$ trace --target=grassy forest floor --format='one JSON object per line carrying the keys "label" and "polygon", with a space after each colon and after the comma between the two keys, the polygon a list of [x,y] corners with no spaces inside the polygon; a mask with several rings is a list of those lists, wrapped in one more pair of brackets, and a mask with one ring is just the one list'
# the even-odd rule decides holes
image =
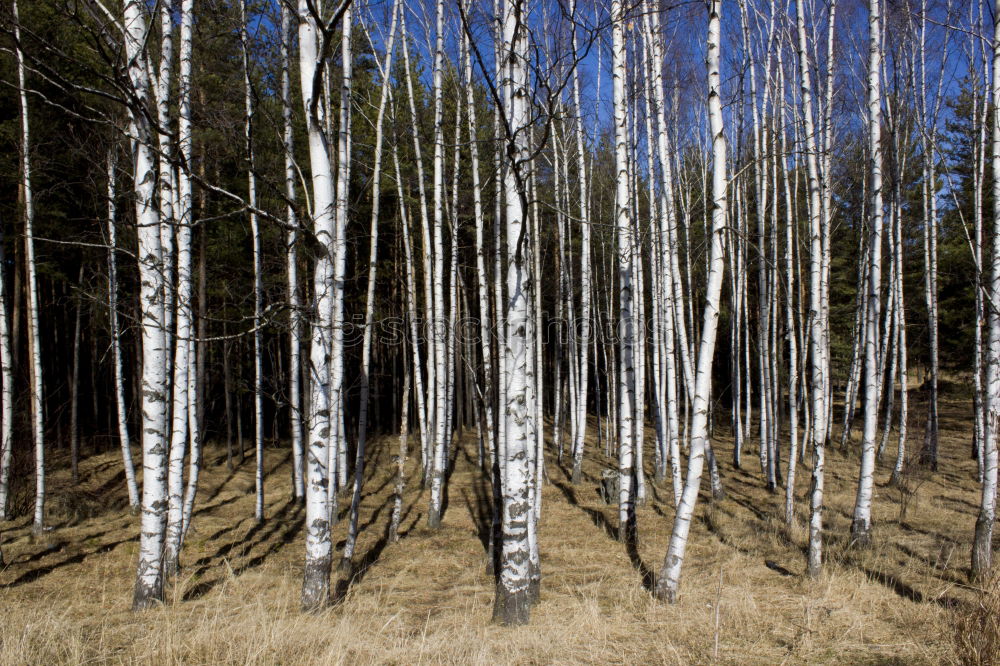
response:
{"label": "grassy forest floor", "polygon": [[[846,548],[856,483],[857,457],[831,452],[827,459],[827,570],[818,582],[805,578],[804,554],[809,461],[801,467],[795,484],[800,527],[788,540],[783,529],[783,494],[764,491],[753,447],[747,451],[742,471],[731,467],[731,441],[721,436],[715,441],[728,497],[714,505],[707,501],[706,479],[687,551],[680,601],[672,607],[653,601],[646,588],[663,561],[673,516],[670,488],[649,485],[650,500],[638,510],[640,543],[631,554],[614,539],[617,510],[600,502],[596,482],[607,462],[590,440],[583,484],[573,487],[566,468],[549,458],[541,519],[542,595],[527,627],[509,629],[490,624],[494,582],[484,569],[489,490],[476,468],[472,435],[459,441],[442,529],[430,532],[425,526],[429,492],[408,483],[399,543],[387,544],[397,437],[374,442],[362,506],[361,529],[353,577],[336,576],[336,604],[316,616],[298,611],[305,511],[290,501],[290,453],[286,447],[266,450],[266,523],[254,523],[253,458],[229,472],[223,448],[208,448],[192,528],[182,556],[183,570],[164,607],[135,615],[129,611],[137,552],[138,518],[127,511],[119,456],[111,453],[89,457],[81,464],[81,487],[71,491],[67,469],[51,474],[52,531],[36,542],[30,538],[30,516],[0,524],[7,565],[0,573],[0,664],[129,663],[401,664],[694,663],[954,663],[953,616],[975,599],[966,583],[970,545],[979,500],[974,461],[970,459],[971,411],[968,399],[945,394],[942,403],[940,472],[908,477],[911,497],[888,485],[895,443],[877,472],[874,547],[864,553]],[[910,447],[922,441],[924,407],[913,395]],[[346,532],[346,519],[334,531],[339,552]],[[411,458],[407,473],[413,478],[417,462]]]}

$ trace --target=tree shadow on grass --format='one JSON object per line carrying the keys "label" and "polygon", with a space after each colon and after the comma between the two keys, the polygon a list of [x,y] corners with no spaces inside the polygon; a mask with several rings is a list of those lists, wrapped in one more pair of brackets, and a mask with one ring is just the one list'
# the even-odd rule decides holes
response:
{"label": "tree shadow on grass", "polygon": [[[192,576],[198,577],[207,572],[211,567],[213,559],[218,564],[237,548],[241,547],[234,559],[249,556],[256,548],[264,546],[263,551],[231,568],[233,575],[237,576],[264,563],[268,557],[293,541],[301,530],[305,521],[301,505],[297,504],[293,499],[289,499],[269,521],[256,523],[242,538],[238,538],[222,546],[212,555],[202,557],[193,564],[196,568]],[[225,573],[214,579],[198,583],[185,592],[182,599],[186,601],[203,597],[225,579]]]}
{"label": "tree shadow on grass", "polygon": [[618,525],[611,522],[603,511],[589,507],[580,505],[575,488],[566,482],[552,479],[552,483],[564,496],[569,504],[578,508],[586,514],[597,528],[603,531],[606,536],[617,542],[623,542],[632,567],[640,574],[642,586],[648,591],[652,592],[655,585],[655,572],[644,562],[638,551],[638,538],[635,526],[630,530],[625,539],[621,539],[621,531]]}
{"label": "tree shadow on grass", "polygon": [[629,538],[626,543],[626,549],[630,562],[633,567],[640,575],[643,588],[652,593],[654,590],[656,579],[655,573],[644,561],[641,557],[638,551],[636,538]]}
{"label": "tree shadow on grass", "polygon": [[[81,563],[90,556],[109,552],[126,543],[138,541],[138,535],[129,538],[104,544],[93,550],[78,553],[62,561],[28,570],[16,579],[6,584],[0,585],[0,589],[17,587],[32,582],[66,566]],[[49,550],[46,554],[53,552]]]}
{"label": "tree shadow on grass", "polygon": [[961,601],[953,597],[942,596],[938,597],[928,597],[915,588],[907,584],[895,575],[885,572],[875,570],[858,565],[859,570],[864,573],[869,580],[879,583],[895,593],[902,598],[918,603],[933,603],[943,608],[952,609],[962,605]]}
{"label": "tree shadow on grass", "polygon": [[618,526],[610,521],[603,511],[582,505],[578,499],[576,489],[572,486],[565,482],[553,480],[552,483],[564,496],[569,504],[578,508],[588,516],[595,526],[602,530],[606,536],[615,541],[619,541],[619,530]]}
{"label": "tree shadow on grass", "polygon": [[[331,606],[340,604],[345,600],[351,588],[359,583],[364,579],[368,572],[379,560],[389,541],[390,524],[387,522],[381,536],[365,553],[359,561],[353,563],[349,574],[339,580],[334,588],[330,601]],[[416,525],[422,517],[422,513],[418,513],[408,528],[400,532],[400,538],[409,533]],[[413,507],[412,503],[409,508],[401,518],[400,522],[402,526]]]}
{"label": "tree shadow on grass", "polygon": [[[205,572],[212,561],[226,557],[236,549],[241,547],[241,552],[236,556],[238,557],[245,553],[274,534],[290,518],[289,513],[292,513],[291,519],[300,518],[302,507],[290,498],[269,520],[261,522],[254,522],[253,526],[243,535],[221,546],[213,554],[204,556],[193,562],[191,566],[199,568],[194,575],[199,575]],[[258,534],[262,534],[260,540],[254,541]]]}
{"label": "tree shadow on grass", "polygon": [[479,487],[474,487],[475,498],[470,497],[465,488],[461,490],[462,497],[475,528],[477,538],[483,547],[484,553],[489,554],[490,533],[492,525],[492,517],[490,507]]}

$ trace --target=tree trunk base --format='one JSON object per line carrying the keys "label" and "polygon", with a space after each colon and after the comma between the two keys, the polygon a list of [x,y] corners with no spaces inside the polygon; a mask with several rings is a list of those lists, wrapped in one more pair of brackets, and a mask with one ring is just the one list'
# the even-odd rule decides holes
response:
{"label": "tree trunk base", "polygon": [[301,605],[303,612],[311,613],[321,611],[327,604],[329,595],[330,581],[331,558],[329,556],[315,560],[306,560],[301,597]]}
{"label": "tree trunk base", "polygon": [[164,600],[163,585],[162,578],[158,578],[156,582],[151,585],[144,584],[141,580],[137,580],[133,597],[132,610],[137,612],[162,605]]}
{"label": "tree trunk base", "polygon": [[888,482],[890,487],[897,488],[901,487],[901,483],[902,481],[901,477],[902,475],[900,470],[894,468],[892,473]]}
{"label": "tree trunk base", "polygon": [[582,465],[580,462],[574,461],[571,478],[571,483],[574,485],[579,485],[582,480]]}
{"label": "tree trunk base", "polygon": [[678,592],[677,585],[672,583],[664,578],[659,578],[656,583],[654,589],[654,596],[657,600],[665,602],[672,605],[676,603],[678,596]]}
{"label": "tree trunk base", "polygon": [[540,599],[541,575],[540,565],[532,562],[533,563],[529,563],[529,573],[528,596],[529,604],[533,605],[535,603]]}
{"label": "tree trunk base", "polygon": [[440,509],[435,508],[431,508],[428,513],[427,526],[431,529],[436,529],[440,528],[441,524],[441,516]]}
{"label": "tree trunk base", "polygon": [[601,475],[601,485],[599,491],[603,501],[607,505],[613,505],[618,503],[620,496],[620,474],[618,470],[608,469],[603,469]]}
{"label": "tree trunk base", "polygon": [[493,612],[493,621],[504,626],[518,626],[525,625],[529,622],[531,605],[529,588],[525,588],[512,593],[506,589],[499,582],[496,587],[496,594]]}
{"label": "tree trunk base", "polygon": [[856,520],[853,520],[851,530],[851,546],[858,548],[866,548],[870,547],[872,543],[871,530],[871,524]]}
{"label": "tree trunk base", "polygon": [[[490,531],[486,555],[487,560],[486,565],[486,573],[492,577],[496,577],[501,568],[500,563],[500,551],[497,545],[503,542],[499,536],[501,526],[496,522],[491,522]],[[497,578],[497,585],[499,583]]]}
{"label": "tree trunk base", "polygon": [[530,606],[540,600],[540,592],[541,582],[540,577],[534,577],[529,580],[528,591],[528,599]]}
{"label": "tree trunk base", "polygon": [[986,520],[981,516],[977,519],[971,559],[970,578],[971,582],[980,582],[987,579],[991,573],[992,563],[992,556],[991,545],[994,520]]}
{"label": "tree trunk base", "polygon": [[819,580],[823,570],[821,553],[813,552],[811,547],[807,557],[807,576],[812,580]]}
{"label": "tree trunk base", "polygon": [[163,575],[165,580],[171,580],[176,577],[180,569],[179,560],[178,556],[172,552],[168,551],[164,556],[162,567],[163,567]]}
{"label": "tree trunk base", "polygon": [[347,557],[343,557],[340,561],[338,567],[338,573],[342,574],[349,578],[351,576],[353,567],[351,558]]}

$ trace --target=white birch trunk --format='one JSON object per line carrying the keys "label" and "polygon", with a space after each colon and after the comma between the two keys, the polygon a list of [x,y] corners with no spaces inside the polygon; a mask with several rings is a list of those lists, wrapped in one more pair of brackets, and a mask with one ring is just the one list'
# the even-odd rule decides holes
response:
{"label": "white birch trunk", "polygon": [[393,5],[391,22],[386,49],[385,62],[380,64],[381,90],[375,128],[375,140],[372,182],[372,209],[371,213],[368,281],[367,285],[365,319],[362,347],[361,386],[360,404],[358,418],[358,434],[353,491],[348,533],[343,552],[342,569],[349,572],[358,533],[358,522],[366,449],[372,338],[372,329],[374,324],[375,291],[377,276],[378,226],[380,209],[383,131],[386,110],[390,94],[390,85],[397,17],[400,4],[398,0]]}
{"label": "white birch trunk", "polygon": [[333,265],[336,221],[334,194],[334,178],[328,140],[324,130],[325,121],[322,91],[314,86],[314,81],[322,78],[323,61],[319,52],[320,27],[310,10],[308,0],[298,0],[300,85],[306,114],[306,125],[311,172],[313,230],[321,249],[314,268],[315,319],[311,331],[310,354],[311,376],[308,427],[308,448],[306,464],[306,558],[301,601],[304,611],[319,610],[328,599],[332,549],[327,489],[333,482],[328,468],[331,430],[331,364],[333,323],[334,269]]}
{"label": "white birch trunk", "polygon": [[[34,205],[31,179],[30,134],[24,54],[19,45],[15,50],[18,74],[21,145],[21,191],[24,210],[24,236],[28,299],[28,339],[30,370],[30,397],[31,429],[34,448],[35,470],[35,495],[32,532],[39,535],[44,529],[44,508],[46,496],[45,472],[43,384],[39,332],[39,309],[36,265],[34,247]],[[13,2],[14,34],[17,45],[21,44],[17,1]]]}
{"label": "white birch trunk", "polygon": [[[171,374],[171,334],[174,329],[175,276],[174,267],[176,213],[174,209],[177,195],[176,188],[176,173],[172,163],[173,150],[171,142],[170,99],[174,54],[173,22],[172,18],[173,0],[165,0],[158,3],[161,39],[158,68],[154,70],[152,59],[148,60],[149,74],[155,97],[157,124],[156,133],[157,141],[158,177],[157,188],[161,219],[160,232],[163,278],[163,287],[161,295],[163,302],[163,323],[166,339],[166,348],[164,373],[169,387]],[[168,401],[167,422],[167,437],[170,438],[170,404]]]}
{"label": "white birch trunk", "polygon": [[402,47],[411,123],[411,130],[417,174],[422,245],[424,250],[421,255],[423,274],[423,288],[426,317],[422,321],[430,320],[426,327],[428,340],[427,361],[427,392],[421,390],[421,375],[419,362],[415,364],[414,369],[418,394],[423,394],[426,405],[421,423],[421,442],[422,482],[425,486],[429,483],[432,466],[431,457],[432,439],[436,436],[435,419],[436,421],[437,369],[434,347],[434,298],[432,285],[434,281],[434,264],[432,260],[431,231],[431,223],[427,214],[427,202],[423,161],[419,131],[420,125],[416,110],[412,71],[408,47],[409,39],[404,12],[401,17]]}
{"label": "white birch trunk", "polygon": [[[164,272],[161,248],[161,218],[157,203],[155,139],[146,115],[135,107],[131,112],[131,131],[133,135],[133,165],[138,243],[140,290],[140,315],[142,346],[142,367],[141,390],[143,469],[142,507],[138,564],[133,609],[139,610],[155,605],[163,600],[162,558],[167,500],[167,400],[169,393],[169,381],[166,373],[168,344],[164,328]],[[124,0],[125,49],[129,64],[128,73],[136,105],[147,106],[153,99],[147,71],[145,45],[147,26],[144,5],[137,0]]]}
{"label": "white birch trunk", "polygon": [[814,452],[814,464],[811,484],[809,546],[808,562],[810,576],[818,576],[822,565],[822,522],[825,450],[827,431],[826,419],[828,414],[826,403],[828,373],[824,322],[825,284],[823,279],[824,261],[824,234],[816,135],[814,122],[810,70],[806,37],[804,3],[797,2],[798,55],[807,157],[810,230],[810,291],[809,298],[810,356],[811,361],[810,376],[811,401],[812,405],[811,440]]}
{"label": "white birch trunk", "polygon": [[708,415],[712,368],[716,339],[724,264],[722,240],[727,219],[727,194],[726,151],[720,90],[720,30],[721,0],[710,0],[708,7],[707,67],[708,73],[708,106],[712,145],[712,216],[706,297],[698,356],[690,436],[690,452],[685,483],[680,504],[677,509],[669,546],[655,589],[656,597],[673,603],[677,600],[683,559],[701,479],[708,440]]}
{"label": "white birch trunk", "polygon": [[[587,162],[584,141],[583,113],[580,96],[580,85],[578,68],[574,67],[572,72],[574,109],[578,117],[574,125],[578,160],[577,171],[579,194],[579,209],[581,241],[580,258],[580,287],[581,295],[579,339],[578,344],[578,371],[575,408],[577,428],[572,446],[573,456],[572,482],[577,485],[581,479],[587,420],[587,404],[589,373],[589,357],[592,328],[591,273],[591,228],[589,220],[589,197]],[[576,24],[574,20],[572,31],[572,47],[575,54],[578,49]],[[570,13],[575,16],[576,4],[575,0],[571,4]],[[575,336],[577,322],[573,322]]]}
{"label": "white birch trunk", "polygon": [[[788,470],[786,480],[785,515],[786,526],[790,535],[795,523],[794,501],[795,489],[796,467],[798,453],[798,369],[799,359],[794,312],[795,274],[793,257],[795,221],[789,175],[788,158],[790,151],[785,124],[785,110],[779,107],[778,116],[781,150],[780,164],[785,203],[784,209],[785,217],[785,311],[788,346],[788,380],[789,446]],[[779,73],[780,91],[779,95],[781,99],[785,98],[784,74],[782,69]]]}
{"label": "white birch trunk", "polygon": [[[485,434],[488,449],[491,453],[490,467],[492,467],[495,450],[495,430],[494,393],[492,388],[494,380],[492,356],[490,300],[484,231],[484,215],[482,207],[482,191],[480,175],[478,132],[470,50],[465,44],[463,66],[465,71],[467,116],[474,206],[476,262],[478,277],[479,326],[483,384],[479,390],[485,422]],[[463,30],[463,43],[468,39]]]}
{"label": "white birch trunk", "polygon": [[417,304],[415,271],[411,245],[411,232],[399,164],[398,147],[394,142],[392,147],[397,193],[400,204],[399,211],[403,227],[403,242],[405,259],[406,289],[406,305],[409,322],[412,359],[411,371],[413,378],[422,446],[427,440],[427,408],[422,374],[420,370],[420,345],[417,314]]}
{"label": "white birch trunk", "polygon": [[[987,416],[983,452],[983,473],[980,509],[976,524],[972,555],[971,575],[977,579],[985,579],[992,567],[992,540],[996,509],[998,470],[998,437],[1000,433],[1000,314],[997,310],[997,305],[1000,301],[1000,179],[993,177],[993,224],[992,273],[989,290],[988,351],[986,393]],[[993,116],[991,144],[991,157],[993,174],[1000,174],[1000,74],[1000,0],[994,2],[994,23],[991,97]]]}
{"label": "white birch trunk", "polygon": [[183,0],[181,17],[178,137],[180,154],[184,167],[178,170],[178,207],[176,211],[177,273],[176,329],[177,335],[174,352],[172,421],[168,467],[168,503],[164,567],[164,575],[168,580],[175,575],[179,567],[178,559],[184,532],[184,458],[188,441],[193,439],[189,426],[192,422],[193,397],[190,393],[194,373],[193,344],[194,331],[193,322],[192,192],[189,171],[192,155],[191,97],[193,18],[193,0]]}
{"label": "white birch trunk", "polygon": [[263,365],[262,312],[263,308],[262,243],[257,207],[257,195],[254,147],[254,119],[253,90],[251,81],[247,7],[246,0],[241,0],[240,7],[241,20],[240,37],[243,61],[244,93],[244,145],[247,160],[248,200],[251,233],[253,245],[254,301],[253,333],[254,353],[254,372],[253,383],[254,405],[255,481],[256,491],[255,518],[259,523],[264,521],[264,482],[263,399]]}
{"label": "white birch trunk", "polygon": [[292,47],[292,11],[287,2],[281,4],[281,93],[283,132],[283,145],[285,172],[286,220],[288,227],[286,242],[287,295],[289,307],[289,374],[288,381],[290,433],[293,456],[293,492],[296,503],[305,501],[304,469],[302,390],[302,366],[301,362],[303,330],[298,270],[298,223],[294,203],[296,199],[296,166],[294,156],[290,62],[290,54]]}
{"label": "white birch trunk", "polygon": [[505,138],[508,159],[505,165],[503,190],[506,222],[507,265],[506,272],[507,294],[501,382],[504,387],[503,449],[501,460],[501,489],[502,501],[499,570],[493,616],[501,624],[516,625],[527,623],[530,615],[529,524],[532,518],[529,448],[534,446],[530,388],[533,362],[529,355],[529,283],[532,279],[530,257],[525,242],[529,237],[526,227],[527,201],[525,162],[528,155],[529,100],[527,7],[523,0],[505,0],[503,4],[501,57],[498,62],[503,90],[505,123],[509,133]]}
{"label": "white birch trunk", "polygon": [[[130,509],[136,513],[139,508],[139,496],[129,437],[127,405],[125,398],[125,381],[123,368],[118,310],[117,254],[118,250],[116,220],[117,215],[116,186],[117,152],[112,147],[108,154],[107,174],[108,218],[108,243],[109,317],[113,367],[115,386],[116,421],[122,454]],[[0,353],[2,353],[3,329],[0,327]],[[0,509],[4,505],[0,500]],[[4,423],[10,422],[4,418]]]}
{"label": "white birch trunk", "polygon": [[433,66],[434,121],[433,194],[433,272],[434,276],[431,315],[431,341],[434,363],[436,370],[434,388],[435,396],[434,433],[432,442],[431,487],[428,526],[435,529],[440,526],[444,490],[443,486],[446,464],[446,440],[448,436],[448,357],[446,351],[448,334],[445,318],[444,283],[444,144],[443,121],[443,71],[444,43],[444,0],[436,0],[436,37]]}
{"label": "white birch trunk", "polygon": [[337,133],[336,220],[334,243],[331,379],[331,422],[330,467],[336,470],[336,483],[328,484],[328,499],[331,523],[338,522],[337,492],[347,486],[347,441],[345,428],[344,399],[344,362],[343,323],[346,265],[346,233],[350,176],[352,102],[353,59],[352,40],[353,17],[351,6],[347,5],[342,18],[341,53],[342,70]]}
{"label": "white birch trunk", "polygon": [[[0,522],[8,519],[7,509],[9,494],[9,484],[13,454],[13,405],[14,401],[13,376],[13,356],[8,309],[9,292],[6,277],[6,271],[1,267],[6,265],[3,248],[4,236],[2,225],[0,225],[0,383],[0,437]],[[136,506],[136,495],[131,493],[134,489],[134,469],[133,480],[130,489],[130,501],[132,506]],[[18,19],[15,15],[15,27]]]}
{"label": "white birch trunk", "polygon": [[618,397],[619,429],[619,539],[629,544],[635,537],[635,515],[633,482],[635,477],[634,465],[636,376],[634,364],[634,349],[635,323],[633,281],[633,253],[634,249],[630,202],[630,167],[627,153],[629,140],[626,100],[626,81],[625,8],[620,0],[611,0],[612,36],[613,121],[615,129],[615,171],[616,175],[615,216],[616,245],[619,303],[619,375],[616,379],[619,385]]}
{"label": "white birch trunk", "polygon": [[652,80],[657,122],[656,152],[661,172],[660,193],[662,202],[659,208],[660,264],[659,276],[663,281],[661,306],[663,326],[665,403],[666,423],[666,447],[670,458],[674,501],[675,507],[679,504],[682,491],[680,456],[680,424],[678,418],[676,331],[677,325],[677,299],[680,292],[680,280],[675,270],[676,256],[677,217],[673,189],[673,178],[669,139],[666,117],[666,102],[664,93],[662,45],[658,12],[646,11],[645,16],[649,23],[652,63]]}
{"label": "white birch trunk", "polygon": [[869,35],[870,41],[868,71],[868,125],[870,160],[869,176],[871,181],[869,268],[867,285],[868,297],[865,326],[865,408],[861,468],[851,530],[852,542],[862,547],[870,543],[871,507],[874,484],[875,444],[878,416],[878,345],[880,317],[881,255],[883,216],[881,131],[881,29],[880,0],[869,0]]}

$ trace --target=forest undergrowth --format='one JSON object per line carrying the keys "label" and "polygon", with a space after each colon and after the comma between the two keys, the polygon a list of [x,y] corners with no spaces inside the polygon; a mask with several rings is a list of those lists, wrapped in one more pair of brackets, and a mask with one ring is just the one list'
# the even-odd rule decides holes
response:
{"label": "forest undergrowth", "polygon": [[[969,400],[945,395],[941,403],[941,459],[936,475],[912,468],[898,488],[889,484],[892,462],[888,453],[877,472],[874,544],[868,551],[851,548],[848,538],[857,478],[856,452],[828,454],[826,507],[827,567],[816,582],[805,576],[808,473],[798,474],[796,496],[799,526],[790,536],[784,529],[782,492],[765,491],[752,444],[739,471],[731,466],[731,441],[718,428],[714,438],[727,496],[712,504],[704,481],[678,604],[657,603],[648,591],[665,552],[673,517],[670,487],[650,483],[648,501],[638,509],[639,543],[630,550],[616,541],[617,508],[603,503],[597,491],[601,470],[612,464],[591,438],[581,485],[571,484],[569,462],[559,463],[549,447],[540,526],[542,593],[528,627],[504,628],[490,623],[494,581],[486,569],[490,490],[476,468],[475,432],[457,437],[442,529],[425,528],[428,494],[416,481],[417,459],[410,457],[399,543],[386,542],[392,505],[395,436],[373,442],[361,511],[361,533],[352,572],[336,574],[334,605],[317,615],[300,614],[304,509],[291,501],[291,454],[287,447],[266,450],[266,522],[254,521],[254,462],[250,457],[228,471],[224,448],[209,447],[181,572],[164,607],[136,614],[129,610],[138,544],[138,518],[127,511],[119,457],[112,453],[87,457],[81,465],[81,491],[97,508],[76,512],[71,499],[57,504],[53,531],[34,541],[29,515],[0,525],[6,565],[0,572],[0,664],[58,663],[297,664],[432,663],[499,664],[593,663],[598,664],[958,663],[961,654],[955,632],[977,603],[976,590],[967,583],[970,543],[978,505],[976,463],[969,457],[971,425]],[[68,471],[53,463],[53,497],[69,486]],[[349,501],[343,501],[335,536],[338,551],[343,547]],[[911,423],[911,447],[917,446],[922,424]]]}

